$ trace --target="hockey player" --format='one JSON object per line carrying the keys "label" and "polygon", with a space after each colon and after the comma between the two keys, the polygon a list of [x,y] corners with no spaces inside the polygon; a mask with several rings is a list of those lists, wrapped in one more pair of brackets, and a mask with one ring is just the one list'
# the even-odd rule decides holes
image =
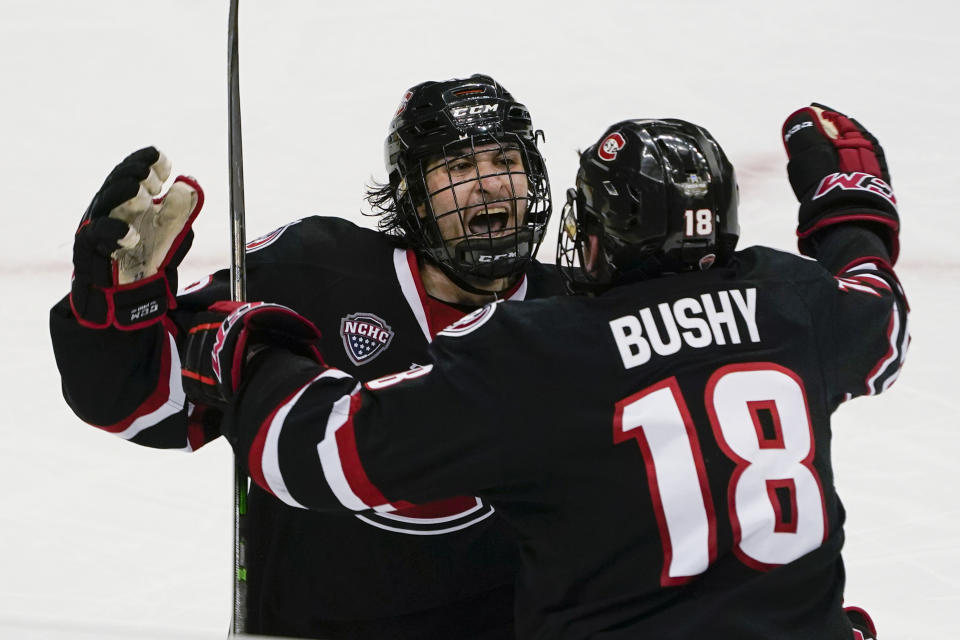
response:
{"label": "hockey player", "polygon": [[876,636],[866,615],[843,611],[843,509],[832,482],[829,416],[844,400],[887,390],[900,370],[908,340],[906,300],[892,268],[897,256],[898,214],[881,146],[855,120],[816,104],[789,115],[783,129],[791,185],[800,201],[798,230],[803,258],[760,246],[734,252],[739,232],[735,172],[715,140],[702,128],[680,120],[633,120],[617,123],[583,153],[575,190],[571,189],[558,251],[561,265],[584,264],[586,272],[566,270],[572,288],[595,295],[488,305],[440,332],[423,367],[362,383],[330,365],[315,329],[283,307],[256,304],[236,307],[226,321],[193,335],[190,362],[220,371],[210,402],[229,401],[224,432],[258,484],[288,504],[318,510],[344,508],[389,514],[410,504],[473,493],[488,499],[519,533],[523,565],[518,584],[518,633],[524,638],[844,640]]}
{"label": "hockey player", "polygon": [[[548,180],[529,111],[489,76],[476,75],[470,78],[420,84],[407,91],[392,121],[385,147],[390,182],[371,190],[370,201],[383,213],[379,233],[334,217],[310,217],[287,225],[248,245],[248,296],[288,305],[324,331],[322,350],[329,363],[363,380],[428,363],[427,346],[439,330],[490,300],[515,300],[564,293],[563,281],[553,268],[533,261],[551,210]],[[316,513],[287,506],[254,486],[248,502],[247,578],[249,582],[247,632],[298,637],[347,638],[513,638],[513,583],[519,559],[514,538],[486,500],[460,496],[392,512]],[[152,148],[135,152],[114,169],[91,204],[75,239],[73,289],[51,312],[51,332],[66,399],[78,416],[99,428],[145,446],[193,451],[219,434],[220,412],[204,403],[189,402],[183,388],[203,384],[196,371],[181,371],[181,350],[198,317],[212,302],[229,298],[227,272],[221,271],[176,297],[176,268],[190,244],[190,224],[202,205],[202,191],[193,179],[180,176],[163,199],[154,199],[170,169],[167,160]]]}

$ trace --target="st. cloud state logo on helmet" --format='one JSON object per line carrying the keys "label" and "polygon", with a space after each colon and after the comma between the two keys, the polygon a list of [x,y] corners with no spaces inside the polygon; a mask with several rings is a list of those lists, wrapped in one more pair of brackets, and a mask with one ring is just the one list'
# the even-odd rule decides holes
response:
{"label": "st. cloud state logo on helmet", "polygon": [[407,90],[402,97],[401,101],[394,115],[394,117],[398,116],[405,111],[408,104],[410,100],[413,96],[413,90]]}
{"label": "st. cloud state logo on helmet", "polygon": [[618,152],[625,146],[626,142],[625,138],[618,132],[613,132],[604,138],[604,139],[598,146],[597,151],[598,157],[602,160],[609,162],[616,159]]}

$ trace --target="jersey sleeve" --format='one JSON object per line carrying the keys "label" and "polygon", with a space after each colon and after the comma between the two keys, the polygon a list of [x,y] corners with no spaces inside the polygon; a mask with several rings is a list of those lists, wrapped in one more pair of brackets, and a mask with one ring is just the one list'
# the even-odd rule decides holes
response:
{"label": "jersey sleeve", "polygon": [[454,495],[474,495],[487,487],[509,483],[514,465],[508,450],[507,420],[502,419],[501,408],[512,404],[503,394],[503,383],[492,379],[494,350],[481,347],[493,329],[487,328],[481,335],[467,336],[441,333],[430,347],[431,364],[362,383],[337,369],[328,369],[282,350],[274,350],[255,359],[237,399],[225,418],[237,434],[244,434],[236,444],[238,456],[247,463],[251,479],[290,506],[321,510],[340,509],[390,511]]}
{"label": "jersey sleeve", "polygon": [[[181,379],[181,361],[178,350],[194,316],[215,301],[230,299],[229,273],[221,269],[202,281],[183,288],[177,295],[177,307],[169,312],[160,323],[136,331],[122,331],[112,328],[97,330],[82,327],[75,319],[67,297],[55,305],[50,314],[51,339],[61,379],[62,392],[69,406],[80,419],[93,426],[144,446],[192,451],[219,436],[221,412],[192,404],[185,395]],[[277,266],[302,259],[322,233],[302,233],[298,219],[248,243],[248,289],[255,295],[275,290]],[[312,222],[311,228],[330,223],[324,220]]]}
{"label": "jersey sleeve", "polygon": [[65,400],[79,418],[92,426],[144,446],[192,451],[219,435],[218,425],[219,413],[189,404],[183,389],[178,344],[182,326],[189,326],[192,315],[225,294],[226,283],[223,276],[210,277],[201,291],[178,295],[178,306],[158,323],[136,331],[121,331],[115,328],[91,329],[80,326],[71,311],[68,298],[64,298],[53,307],[50,314],[51,338]]}
{"label": "jersey sleeve", "polygon": [[903,289],[894,271],[883,243],[870,229],[854,225],[842,225],[818,241],[816,258],[830,270],[834,277],[824,279],[815,299],[826,307],[826,313],[815,313],[824,336],[826,369],[832,376],[831,394],[837,403],[862,395],[875,395],[888,389],[898,377],[905,358],[910,339],[908,320],[909,308]]}

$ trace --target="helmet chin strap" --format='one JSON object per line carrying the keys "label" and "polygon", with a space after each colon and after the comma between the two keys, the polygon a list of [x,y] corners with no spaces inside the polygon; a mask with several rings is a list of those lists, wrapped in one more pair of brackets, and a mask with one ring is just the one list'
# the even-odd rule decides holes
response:
{"label": "helmet chin strap", "polygon": [[[463,290],[474,294],[492,297],[497,300],[507,291],[514,286],[523,272],[523,268],[532,258],[528,248],[535,232],[526,228],[516,233],[499,238],[466,238],[452,248],[443,245],[426,248],[422,253],[433,264],[440,268],[446,277]],[[493,290],[478,287],[477,282],[491,282],[507,278],[507,286]]]}
{"label": "helmet chin strap", "polygon": [[493,300],[498,300],[517,283],[522,274],[518,272],[511,277],[505,276],[508,280],[505,287],[493,290],[480,288],[473,282],[480,281],[492,281],[501,278],[485,278],[478,276],[464,276],[443,261],[437,260],[429,250],[420,254],[440,270],[444,276],[456,286],[466,292],[477,295],[489,297]]}
{"label": "helmet chin strap", "polygon": [[460,277],[477,278],[484,280],[507,278],[519,274],[532,258],[532,248],[539,244],[539,237],[543,232],[527,228],[520,228],[515,232],[505,236],[495,238],[487,236],[467,237],[451,248],[442,243],[426,249],[432,258],[447,270],[455,270]]}

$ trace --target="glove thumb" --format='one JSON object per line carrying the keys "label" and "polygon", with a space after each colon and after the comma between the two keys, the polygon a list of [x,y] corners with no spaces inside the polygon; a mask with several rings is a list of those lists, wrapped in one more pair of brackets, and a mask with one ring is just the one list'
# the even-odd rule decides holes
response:
{"label": "glove thumb", "polygon": [[139,236],[134,228],[123,221],[111,218],[99,218],[88,222],[80,227],[76,234],[73,251],[74,276],[82,281],[104,287],[113,285],[113,277],[109,257],[118,250],[124,247],[134,246],[139,240]]}

